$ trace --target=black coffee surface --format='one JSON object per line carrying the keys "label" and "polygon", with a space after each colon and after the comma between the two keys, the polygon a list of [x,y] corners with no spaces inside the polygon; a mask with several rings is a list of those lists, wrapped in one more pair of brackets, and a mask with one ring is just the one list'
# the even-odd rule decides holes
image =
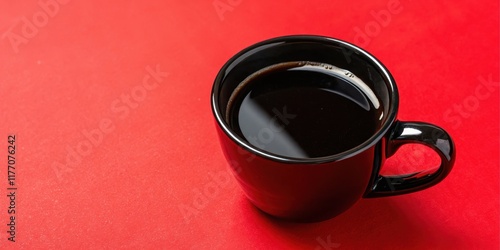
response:
{"label": "black coffee surface", "polygon": [[248,77],[233,94],[228,109],[227,118],[232,128],[243,138],[256,147],[275,155],[297,158],[310,158],[327,156],[343,152],[359,145],[375,134],[382,124],[383,108],[377,98],[366,84],[349,72],[330,65],[307,62],[290,62],[266,68]]}

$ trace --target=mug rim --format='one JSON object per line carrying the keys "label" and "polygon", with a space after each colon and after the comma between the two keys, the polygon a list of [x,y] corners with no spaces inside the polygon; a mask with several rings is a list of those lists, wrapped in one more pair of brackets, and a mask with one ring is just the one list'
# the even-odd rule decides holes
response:
{"label": "mug rim", "polygon": [[[348,42],[338,39],[325,36],[313,35],[287,35],[268,39],[248,46],[231,57],[222,67],[219,71],[214,81],[211,93],[211,108],[218,125],[231,140],[244,149],[254,154],[267,159],[278,162],[304,164],[333,162],[352,157],[368,149],[377,143],[389,130],[396,119],[399,103],[399,93],[394,79],[387,68],[381,62],[368,52],[357,46]],[[313,42],[325,44],[340,44],[362,54],[365,59],[373,63],[381,72],[385,78],[384,81],[391,95],[388,110],[388,116],[378,131],[362,143],[348,150],[339,153],[321,157],[299,158],[289,157],[271,153],[256,147],[247,142],[233,131],[223,118],[224,117],[218,106],[219,96],[218,94],[226,72],[229,67],[245,54],[257,48],[275,43],[281,43],[283,42],[287,43],[296,42]]]}

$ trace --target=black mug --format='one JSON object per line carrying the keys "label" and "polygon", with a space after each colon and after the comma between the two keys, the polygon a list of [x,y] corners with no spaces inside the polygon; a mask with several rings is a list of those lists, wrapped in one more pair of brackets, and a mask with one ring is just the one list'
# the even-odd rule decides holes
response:
{"label": "black mug", "polygon": [[[318,36],[299,35],[274,38],[258,43],[243,50],[231,58],[222,68],[216,77],[212,90],[211,105],[221,146],[234,175],[246,195],[253,204],[266,213],[276,217],[294,221],[307,222],[319,221],[331,218],[343,212],[361,198],[368,198],[398,195],[418,191],[432,186],[443,180],[451,171],[455,158],[455,149],[453,141],[447,132],[437,126],[421,122],[405,122],[397,120],[398,100],[398,92],[394,79],[386,68],[373,56],[359,47],[337,39]],[[253,143],[243,135],[240,128],[235,126],[233,120],[238,114],[231,111],[235,108],[235,96],[243,95],[243,89],[251,90],[255,87],[249,83],[264,75],[274,73],[278,67],[280,72],[291,71],[295,67],[307,68],[315,70],[326,70],[339,79],[334,92],[345,97],[353,94],[344,86],[356,84],[355,91],[369,93],[382,114],[376,126],[364,124],[364,129],[341,135],[335,145],[346,145],[354,141],[354,137],[363,134],[368,134],[365,139],[338,151],[323,149],[322,154],[297,156],[280,153],[280,146],[275,147],[277,151],[270,151]],[[380,172],[385,160],[396,152],[400,146],[410,143],[418,143],[428,146],[438,154],[441,160],[440,166],[435,169],[394,176],[381,176]],[[278,109],[272,122],[276,123],[286,110]],[[353,129],[357,119],[348,114],[345,118],[350,118]],[[317,118],[313,122],[327,121],[328,117]],[[301,123],[306,131],[311,131],[307,123]]]}

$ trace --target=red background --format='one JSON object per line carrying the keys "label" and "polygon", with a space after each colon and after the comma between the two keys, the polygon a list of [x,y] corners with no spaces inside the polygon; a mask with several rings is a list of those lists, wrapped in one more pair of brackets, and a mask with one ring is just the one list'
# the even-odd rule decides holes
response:
{"label": "red background", "polygon": [[[326,249],[330,248],[349,249],[499,249],[499,1],[420,2],[416,1],[341,1],[320,0],[300,1],[201,0],[197,1],[123,1],[119,3],[62,0],[46,10],[36,1],[4,1],[0,3],[0,160],[0,248],[48,249],[69,248],[106,249],[169,248],[192,249]],[[209,104],[211,86],[216,73],[226,60],[241,49],[261,40],[287,34],[315,34],[335,37],[360,45],[381,60],[394,75],[401,93],[399,119],[427,121],[443,127],[453,136],[457,149],[456,164],[451,174],[439,185],[417,193],[396,197],[362,200],[344,214],[322,223],[296,224],[277,221],[264,216],[249,203],[234,180],[209,191],[209,197],[203,194],[205,189],[214,188],[213,174],[223,174],[229,168],[220,149]],[[8,134],[16,134],[16,243],[8,242],[7,141]],[[414,168],[426,168],[433,156],[424,147],[407,146],[388,162],[386,172],[407,172]],[[154,89],[139,92],[148,67],[169,73]],[[102,121],[107,132],[92,146],[83,134],[99,129]],[[380,21],[373,14],[391,10],[387,3],[396,4],[398,11],[389,12],[390,20]],[[134,92],[146,97],[127,106],[121,98]],[[68,161],[68,155],[79,146],[84,155]],[[219,14],[213,2],[227,3]],[[483,88],[481,78],[497,83]]]}

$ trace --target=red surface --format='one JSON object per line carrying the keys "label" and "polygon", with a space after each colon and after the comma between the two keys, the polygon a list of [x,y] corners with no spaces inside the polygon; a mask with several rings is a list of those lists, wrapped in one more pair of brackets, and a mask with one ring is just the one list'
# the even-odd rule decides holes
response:
{"label": "red surface", "polygon": [[[60,1],[66,4],[51,5],[49,16],[37,1],[3,1],[0,5],[0,160],[0,248],[48,249],[71,248],[102,249],[173,248],[182,249],[377,249],[499,249],[499,1],[426,2],[402,1],[398,5],[389,1],[271,1],[219,0],[220,14],[211,1],[123,1],[118,4],[99,1]],[[241,49],[260,40],[282,35],[304,33],[332,36],[358,44],[378,57],[394,75],[400,90],[400,119],[427,121],[441,126],[453,135],[457,148],[456,165],[449,177],[437,186],[421,192],[398,197],[362,200],[347,212],[331,220],[314,224],[295,224],[279,222],[262,215],[248,202],[235,182],[217,184],[212,175],[224,175],[228,167],[219,147],[209,103],[211,86],[217,71],[228,58]],[[7,139],[8,134],[16,134],[16,243],[8,242]],[[407,172],[417,163],[430,163],[420,157],[428,152],[421,147],[409,146],[389,162],[386,171]],[[155,75],[161,82],[156,86],[153,78],[147,80],[149,90],[140,87],[149,67],[169,74]],[[102,128],[102,138],[94,134],[94,144],[90,144],[85,134]],[[389,10],[390,20],[379,20],[371,14]],[[124,98],[133,92],[138,100],[127,103]],[[494,84],[484,88],[480,79],[490,79]],[[369,34],[364,40],[359,34],[360,30]],[[34,26],[24,23],[37,17]],[[85,155],[74,157],[76,148]]]}

